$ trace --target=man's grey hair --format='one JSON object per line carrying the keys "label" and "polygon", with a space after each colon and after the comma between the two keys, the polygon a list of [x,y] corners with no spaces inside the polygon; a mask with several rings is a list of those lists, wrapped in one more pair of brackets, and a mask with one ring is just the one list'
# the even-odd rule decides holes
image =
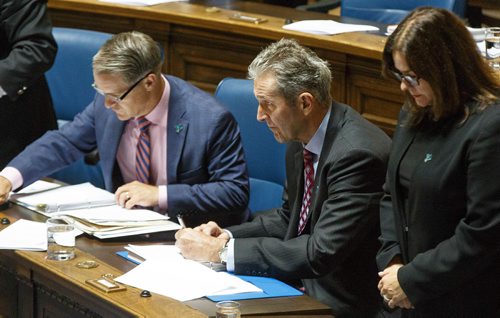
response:
{"label": "man's grey hair", "polygon": [[121,33],[114,35],[100,48],[98,52],[93,58],[93,71],[98,74],[102,73],[109,74],[120,75],[127,84],[131,84],[151,71],[158,74],[161,70],[162,58],[160,49],[157,43],[149,36],[140,32],[133,31]]}
{"label": "man's grey hair", "polygon": [[332,77],[328,62],[318,57],[317,54],[310,49],[299,45],[297,41],[290,39],[282,39],[264,48],[251,63],[248,69],[248,79],[255,79],[265,74],[269,73],[274,74],[278,90],[281,92],[289,105],[295,105],[297,97],[302,93],[306,91],[310,93],[325,107],[329,107],[332,101],[330,92],[331,88]]}

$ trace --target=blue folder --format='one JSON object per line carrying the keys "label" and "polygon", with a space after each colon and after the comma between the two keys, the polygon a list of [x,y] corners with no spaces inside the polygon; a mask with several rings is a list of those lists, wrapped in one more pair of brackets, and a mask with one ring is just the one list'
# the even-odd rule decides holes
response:
{"label": "blue folder", "polygon": [[298,296],[304,294],[300,291],[276,279],[266,277],[254,276],[234,275],[241,279],[251,283],[260,288],[263,292],[253,292],[233,294],[228,295],[206,296],[209,299],[216,302],[226,300],[243,300],[247,299],[270,298],[275,297]]}

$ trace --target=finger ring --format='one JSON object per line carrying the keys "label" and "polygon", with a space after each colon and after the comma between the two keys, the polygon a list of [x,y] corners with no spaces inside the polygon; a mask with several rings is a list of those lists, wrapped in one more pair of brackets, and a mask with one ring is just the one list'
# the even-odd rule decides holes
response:
{"label": "finger ring", "polygon": [[383,295],[383,298],[385,302],[390,302],[388,301],[392,300],[385,295]]}
{"label": "finger ring", "polygon": [[127,192],[125,193],[126,197],[126,200],[130,200],[131,197],[130,196],[129,192]]}

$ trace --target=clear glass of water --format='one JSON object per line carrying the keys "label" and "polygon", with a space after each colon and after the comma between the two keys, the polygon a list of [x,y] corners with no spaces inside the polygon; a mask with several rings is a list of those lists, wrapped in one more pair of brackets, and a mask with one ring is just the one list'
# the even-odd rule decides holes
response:
{"label": "clear glass of water", "polygon": [[500,27],[492,27],[490,28],[486,28],[485,41],[486,45],[485,52],[485,56],[489,64],[496,72],[500,72]]}
{"label": "clear glass of water", "polygon": [[72,259],[75,257],[75,242],[74,223],[71,219],[64,217],[53,217],[46,220],[47,229],[47,238],[48,240],[47,255],[46,259],[51,260],[64,261]]}
{"label": "clear glass of water", "polygon": [[241,316],[240,309],[240,305],[238,302],[234,301],[221,301],[216,304],[216,318],[240,318]]}

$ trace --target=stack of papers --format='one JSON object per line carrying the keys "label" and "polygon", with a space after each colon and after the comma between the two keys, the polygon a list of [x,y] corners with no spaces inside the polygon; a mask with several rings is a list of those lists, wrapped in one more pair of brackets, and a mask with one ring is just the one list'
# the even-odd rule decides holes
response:
{"label": "stack of papers", "polygon": [[289,24],[283,26],[284,29],[314,34],[321,35],[331,35],[350,32],[363,31],[378,31],[379,28],[370,25],[366,25],[348,24],[336,22],[332,20],[305,20]]}
{"label": "stack of papers", "polygon": [[147,290],[182,301],[186,301],[210,295],[219,295],[254,292],[262,292],[262,290],[254,285],[228,273],[224,272],[217,272],[195,261],[184,259],[177,249],[174,245],[152,245],[148,246],[131,246],[125,247],[129,250],[140,256],[146,260],[132,270],[117,278],[115,280],[124,284]]}
{"label": "stack of papers", "polygon": [[20,219],[7,227],[0,232],[0,249],[13,249],[20,250],[43,251],[47,250],[47,228],[44,222],[37,222],[21,219]]}
{"label": "stack of papers", "polygon": [[[171,222],[167,216],[145,209],[138,209],[128,210],[117,205],[113,194],[96,187],[89,183],[77,184],[79,185],[65,186],[34,192],[11,194],[10,201],[23,206],[49,217],[64,215],[71,217],[75,222],[75,226],[82,231],[101,239],[143,234],[156,232],[177,230],[181,228],[177,223]],[[46,185],[37,181],[31,189],[43,189]]]}

